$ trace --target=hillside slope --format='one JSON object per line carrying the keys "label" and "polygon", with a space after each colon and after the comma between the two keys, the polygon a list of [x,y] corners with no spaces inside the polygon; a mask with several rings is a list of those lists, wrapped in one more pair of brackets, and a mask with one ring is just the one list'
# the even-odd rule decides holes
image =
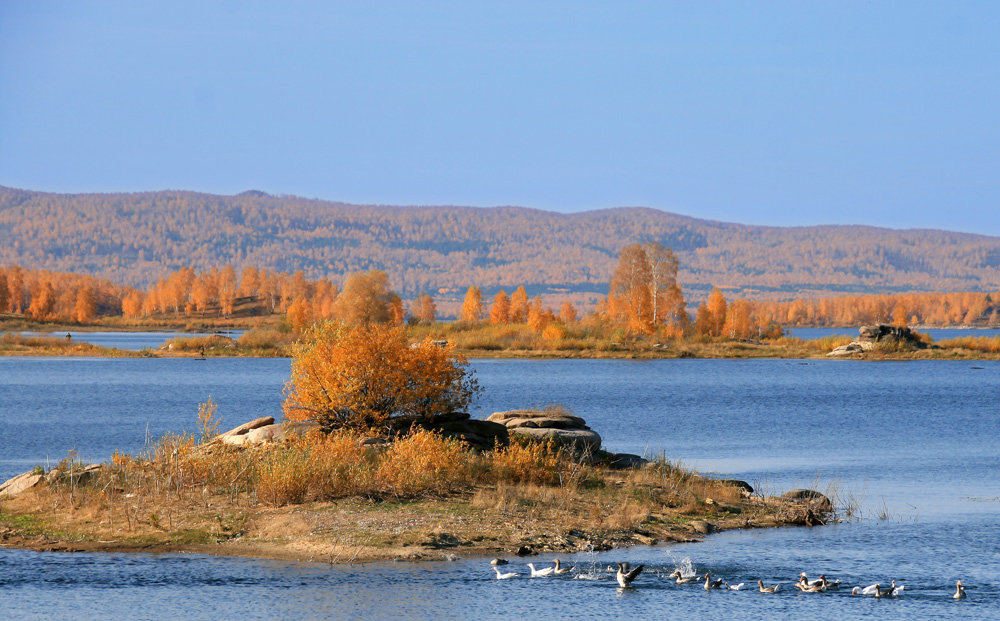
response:
{"label": "hillside slope", "polygon": [[34,268],[88,273],[133,285],[145,286],[168,270],[189,264],[202,269],[227,263],[303,271],[310,277],[329,276],[335,279],[352,270],[382,269],[388,272],[394,287],[406,296],[424,290],[450,298],[474,283],[488,291],[525,284],[531,294],[549,292],[604,293],[621,246],[638,241],[657,241],[676,250],[682,267],[678,278],[690,298],[698,299],[713,285],[758,297],[845,293],[956,290],[995,291],[1000,288],[1000,238],[932,230],[899,230],[857,226],[765,227],[706,221],[646,208],[619,208],[568,214],[513,207],[490,208],[361,206],[293,197],[276,197],[253,191],[224,196],[178,191],[101,194],[55,194],[0,187],[0,265],[18,264]]}

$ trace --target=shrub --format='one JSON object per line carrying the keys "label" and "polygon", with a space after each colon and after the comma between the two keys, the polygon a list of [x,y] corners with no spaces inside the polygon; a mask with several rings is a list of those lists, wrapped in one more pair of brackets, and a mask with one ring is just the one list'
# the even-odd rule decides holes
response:
{"label": "shrub", "polygon": [[293,348],[291,378],[285,388],[284,414],[290,420],[316,419],[325,430],[344,427],[366,428],[376,426],[394,416],[407,415],[430,416],[465,410],[480,389],[463,357],[455,354],[450,346],[440,346],[428,340],[410,346],[402,327],[379,324],[353,326],[328,321],[315,324]]}

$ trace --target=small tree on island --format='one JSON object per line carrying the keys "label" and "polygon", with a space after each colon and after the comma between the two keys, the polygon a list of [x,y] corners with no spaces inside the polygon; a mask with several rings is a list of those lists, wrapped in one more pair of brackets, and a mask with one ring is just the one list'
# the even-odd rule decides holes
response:
{"label": "small tree on island", "polygon": [[353,326],[333,321],[315,323],[293,347],[291,377],[284,390],[286,397],[282,407],[286,418],[293,421],[314,420],[326,431],[344,427],[365,428],[377,427],[391,418],[405,415],[432,416],[465,410],[480,390],[466,359],[448,346],[442,346],[429,340],[410,345],[403,327],[383,324],[364,324]]}

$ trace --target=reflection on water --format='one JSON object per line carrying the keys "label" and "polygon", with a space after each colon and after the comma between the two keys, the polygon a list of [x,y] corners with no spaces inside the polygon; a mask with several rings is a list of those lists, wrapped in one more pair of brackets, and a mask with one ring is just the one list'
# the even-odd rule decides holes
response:
{"label": "reflection on water", "polygon": [[[571,558],[590,579],[495,579],[486,559],[335,567],[181,555],[42,554],[0,549],[1,606],[8,618],[108,617],[144,618],[181,617],[410,618],[417,616],[492,618],[563,616],[726,618],[1000,618],[1000,507],[996,473],[1000,467],[1000,423],[996,414],[996,395],[1000,393],[1000,363],[682,360],[642,362],[474,360],[484,392],[474,414],[559,402],[567,405],[601,433],[609,450],[662,454],[707,471],[748,480],[766,491],[838,483],[842,492],[860,500],[866,520],[824,528],[764,530],[716,535],[701,543],[623,550]],[[105,460],[114,448],[141,449],[147,435],[194,430],[197,403],[212,394],[227,425],[278,412],[290,363],[283,359],[138,360],[0,358],[0,413],[6,428],[0,439],[0,477],[14,474],[74,447],[89,459]],[[891,602],[850,596],[848,591],[818,595],[796,593],[790,585],[800,571],[837,577],[850,586],[894,579],[906,584],[905,596]],[[697,572],[709,571],[734,583],[781,582],[787,587],[773,597],[746,590],[708,593],[698,587],[681,587],[666,578],[686,557]],[[648,566],[633,591],[620,592],[606,566],[617,559]],[[969,585],[969,601],[956,603],[949,598],[957,578]],[[890,520],[874,519],[884,506]],[[514,571],[528,571],[512,556]]]}

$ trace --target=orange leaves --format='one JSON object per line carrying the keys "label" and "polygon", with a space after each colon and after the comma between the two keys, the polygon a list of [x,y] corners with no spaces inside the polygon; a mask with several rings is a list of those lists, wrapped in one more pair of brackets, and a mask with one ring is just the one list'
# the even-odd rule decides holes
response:
{"label": "orange leaves", "polygon": [[448,347],[441,347],[429,341],[409,345],[402,327],[378,324],[354,326],[329,321],[315,324],[293,348],[291,378],[285,388],[286,398],[283,407],[286,417],[291,420],[316,419],[326,428],[375,426],[391,417],[405,414],[432,415],[464,410],[478,391],[478,385],[467,371],[467,362]]}

